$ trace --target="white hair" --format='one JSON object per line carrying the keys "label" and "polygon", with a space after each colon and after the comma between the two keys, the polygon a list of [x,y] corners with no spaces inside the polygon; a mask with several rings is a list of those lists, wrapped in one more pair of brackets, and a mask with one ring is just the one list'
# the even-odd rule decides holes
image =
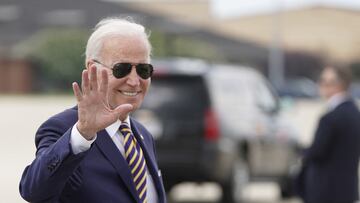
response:
{"label": "white hair", "polygon": [[149,56],[151,52],[151,45],[148,38],[149,37],[145,30],[144,26],[140,24],[134,22],[130,18],[111,17],[102,19],[95,27],[94,31],[89,38],[87,43],[85,55],[87,61],[91,59],[99,57],[99,54],[103,45],[105,39],[109,37],[118,36],[126,37],[131,36],[138,36],[144,39],[145,45],[149,51]]}

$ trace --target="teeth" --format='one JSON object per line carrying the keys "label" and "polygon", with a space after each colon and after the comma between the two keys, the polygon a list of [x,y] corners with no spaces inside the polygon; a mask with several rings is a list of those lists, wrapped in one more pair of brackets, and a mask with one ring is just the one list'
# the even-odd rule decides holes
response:
{"label": "teeth", "polygon": [[127,96],[135,96],[139,93],[137,92],[129,92],[121,91],[121,93]]}

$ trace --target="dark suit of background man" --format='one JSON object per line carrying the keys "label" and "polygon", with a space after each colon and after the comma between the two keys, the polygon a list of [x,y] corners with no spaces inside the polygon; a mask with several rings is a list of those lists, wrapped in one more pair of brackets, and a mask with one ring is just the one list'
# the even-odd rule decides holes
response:
{"label": "dark suit of background man", "polygon": [[82,74],[81,88],[77,83],[73,83],[73,90],[77,100],[77,106],[66,110],[50,118],[41,125],[36,134],[35,141],[37,150],[35,160],[24,170],[20,184],[20,194],[26,200],[32,202],[106,203],[166,203],[161,174],[157,165],[153,138],[141,124],[129,117],[129,113],[136,110],[141,104],[150,85],[152,70],[150,63],[151,46],[143,26],[123,19],[115,18],[108,18],[99,22],[88,41],[86,49],[86,68]]}
{"label": "dark suit of background man", "polygon": [[354,203],[358,198],[358,167],[360,148],[360,114],[355,103],[350,97],[347,91],[351,82],[351,74],[348,69],[336,67],[326,67],[323,71],[319,82],[320,92],[323,97],[327,99],[328,105],[327,113],[321,117],[316,132],[313,143],[305,153],[304,160],[305,169],[304,178],[304,199],[306,203]]}

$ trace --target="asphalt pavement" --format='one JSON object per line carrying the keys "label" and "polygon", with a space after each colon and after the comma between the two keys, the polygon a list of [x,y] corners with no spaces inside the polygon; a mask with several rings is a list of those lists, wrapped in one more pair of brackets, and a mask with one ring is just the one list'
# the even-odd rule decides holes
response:
{"label": "asphalt pavement", "polygon": [[[218,203],[220,199],[221,195],[221,188],[214,183],[194,184],[196,183],[183,183],[173,188],[169,195],[169,203]],[[243,197],[243,203],[301,203],[301,201],[295,198],[284,200],[280,199],[280,191],[278,187],[275,183],[269,182],[259,182],[255,183],[251,183],[241,192]]]}
{"label": "asphalt pavement", "polygon": [[[38,126],[52,115],[75,105],[75,99],[71,96],[61,96],[57,95],[49,96],[8,96],[0,95],[0,122],[1,129],[0,140],[0,157],[1,163],[0,184],[0,203],[20,203],[25,201],[21,199],[18,190],[18,184],[25,166],[31,163],[35,156],[34,136]],[[216,184],[208,183],[199,185],[192,183],[186,183],[175,187],[169,195],[169,203],[210,203],[217,202],[221,195],[221,190]],[[244,203],[300,203],[300,201],[295,199],[287,200],[281,200],[279,197],[279,190],[276,184],[263,182],[265,183],[251,183],[242,191],[244,198]],[[307,118],[307,121],[316,118],[311,118],[301,110],[299,111],[294,110],[294,112],[301,112],[301,115]],[[305,108],[310,112],[312,107],[308,103]],[[319,105],[315,104],[313,106],[317,107]]]}

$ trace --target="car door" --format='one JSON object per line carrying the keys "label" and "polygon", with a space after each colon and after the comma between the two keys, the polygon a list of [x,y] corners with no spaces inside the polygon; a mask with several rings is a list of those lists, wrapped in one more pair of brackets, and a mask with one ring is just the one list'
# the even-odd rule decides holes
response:
{"label": "car door", "polygon": [[249,149],[249,164],[253,175],[266,177],[277,176],[281,176],[287,173],[290,147],[287,141],[279,131],[279,125],[278,100],[269,83],[259,73],[259,77],[253,77],[252,85],[255,104],[259,110],[258,123],[255,128],[261,132],[258,134],[257,139],[253,140]]}

